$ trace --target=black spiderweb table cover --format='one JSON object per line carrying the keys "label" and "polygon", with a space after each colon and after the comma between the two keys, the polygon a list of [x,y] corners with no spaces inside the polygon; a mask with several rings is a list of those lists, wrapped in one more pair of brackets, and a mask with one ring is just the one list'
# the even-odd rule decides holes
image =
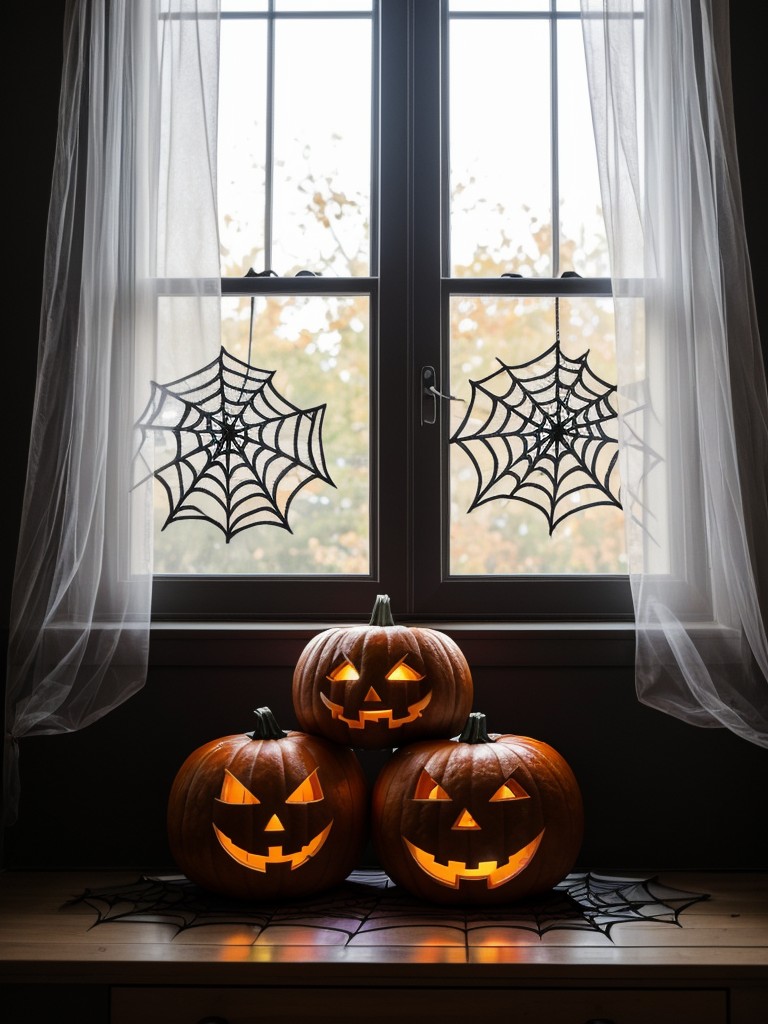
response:
{"label": "black spiderweb table cover", "polygon": [[656,876],[631,878],[586,872],[569,874],[560,884],[541,897],[497,908],[443,908],[419,901],[399,888],[381,871],[353,871],[342,885],[312,898],[274,903],[253,903],[220,897],[203,890],[181,875],[142,875],[131,883],[100,888],[89,888],[66,905],[87,905],[97,913],[93,926],[111,922],[172,924],[179,932],[211,925],[242,925],[254,929],[254,942],[265,929],[279,925],[336,932],[339,945],[364,945],[381,940],[384,931],[423,925],[463,933],[467,939],[473,930],[494,926],[521,930],[541,937],[556,929],[596,932],[610,939],[611,928],[620,923],[653,921],[680,927],[680,914],[693,904],[708,899],[708,895],[677,890],[662,883]]}

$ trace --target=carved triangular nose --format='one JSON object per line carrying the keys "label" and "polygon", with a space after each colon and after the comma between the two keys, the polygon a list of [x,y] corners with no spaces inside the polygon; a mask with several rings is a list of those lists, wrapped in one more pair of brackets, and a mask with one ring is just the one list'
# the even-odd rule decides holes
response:
{"label": "carved triangular nose", "polygon": [[284,827],[276,814],[273,814],[267,823],[265,827],[265,831],[284,831]]}
{"label": "carved triangular nose", "polygon": [[365,702],[381,702],[381,699],[373,687],[371,686],[368,691],[364,699]]}
{"label": "carved triangular nose", "polygon": [[481,828],[466,808],[465,807],[460,814],[452,827],[454,829],[463,829],[478,830]]}

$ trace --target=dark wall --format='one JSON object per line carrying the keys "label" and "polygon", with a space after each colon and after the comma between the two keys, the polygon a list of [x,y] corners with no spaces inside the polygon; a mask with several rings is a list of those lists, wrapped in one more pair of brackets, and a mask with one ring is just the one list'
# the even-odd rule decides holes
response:
{"label": "dark wall", "polygon": [[764,59],[764,39],[766,24],[766,13],[764,9],[757,10],[748,0],[731,0],[731,41],[733,94],[742,191],[747,239],[750,255],[764,359],[768,366],[768,244],[768,192],[765,186],[765,164],[759,126],[765,124],[766,116],[765,96],[761,96],[760,70]]}
{"label": "dark wall", "polygon": [[[623,656],[568,659],[567,652],[536,651],[527,666],[510,667],[474,641],[466,652],[475,676],[476,708],[485,711],[495,731],[512,731],[547,740],[567,758],[578,778],[585,796],[587,827],[580,866],[597,870],[653,869],[758,870],[768,863],[768,842],[760,835],[768,777],[768,753],[723,730],[698,730],[637,703],[631,667]],[[209,738],[249,729],[252,708],[269,703],[286,729],[295,726],[290,694],[291,670],[303,644],[284,644],[278,659],[254,642],[238,666],[228,657],[218,664],[181,664],[156,656],[145,689],[111,714],[80,733],[21,740],[22,800],[19,821],[5,836],[4,867],[74,867],[123,866],[143,869],[171,867],[165,836],[165,805],[172,778],[186,755]],[[32,407],[47,202],[54,147],[63,4],[49,3],[32,32],[21,4],[9,9],[6,38],[21,66],[29,69],[7,109],[15,142],[11,171],[14,201],[6,205],[13,256],[21,262],[18,286],[7,298],[17,307],[10,342],[14,379],[4,398],[10,405],[6,450],[6,544],[2,551],[2,622],[7,624],[16,536],[20,520],[26,460],[25,443]],[[761,153],[765,100],[756,80],[758,38],[751,3],[732,2],[735,93],[744,203],[764,342],[767,336],[764,261],[765,208],[764,169]],[[371,780],[385,755],[361,756]]]}
{"label": "dark wall", "polygon": [[[768,785],[768,753],[726,731],[696,729],[637,703],[631,669],[614,664],[575,668],[541,665],[512,669],[485,663],[473,669],[477,709],[486,713],[491,731],[514,732],[547,741],[566,758],[578,778],[585,801],[586,833],[579,865],[586,870],[763,870],[768,862],[768,846],[761,814]],[[153,670],[144,689],[108,716],[79,733],[26,739],[21,742],[22,803],[18,824],[6,832],[6,867],[109,867],[172,868],[165,836],[166,802],[174,776],[188,754],[211,739],[252,729],[252,709],[268,703],[283,728],[297,728],[291,700],[292,664],[258,665],[258,644],[240,665],[160,667]],[[371,782],[388,752],[360,752],[360,759]],[[294,664],[302,647],[298,643],[290,656]],[[465,645],[468,656],[475,654],[476,644]]]}
{"label": "dark wall", "polygon": [[11,586],[27,462],[27,440],[32,411],[36,367],[46,225],[56,138],[58,97],[62,47],[63,0],[47,3],[43,16],[36,18],[32,32],[28,7],[13,5],[2,44],[16,69],[10,79],[17,79],[13,95],[4,106],[11,145],[7,147],[6,172],[7,199],[4,204],[4,233],[7,241],[6,260],[18,270],[13,289],[6,292],[6,343],[4,349],[13,381],[6,380],[3,400],[7,409],[8,443],[4,447],[4,536],[8,539],[0,548],[0,621],[6,634],[9,615]]}

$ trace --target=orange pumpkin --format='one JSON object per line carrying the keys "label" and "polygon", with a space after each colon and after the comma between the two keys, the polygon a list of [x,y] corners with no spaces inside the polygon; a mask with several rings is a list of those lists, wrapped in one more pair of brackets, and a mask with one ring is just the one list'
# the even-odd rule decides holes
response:
{"label": "orange pumpkin", "polygon": [[388,596],[379,595],[369,624],[333,627],[318,634],[303,649],[293,675],[293,706],[300,727],[308,732],[324,736],[344,745],[368,750],[394,748],[427,737],[447,737],[459,730],[472,705],[473,686],[470,668],[458,645],[444,633],[430,628],[395,625]]}
{"label": "orange pumpkin", "polygon": [[167,819],[169,843],[175,862],[190,880],[209,890],[226,896],[248,899],[272,899],[314,894],[341,882],[357,864],[366,840],[368,786],[354,751],[298,731],[282,731],[268,707],[256,710],[257,724],[253,733],[229,735],[209,742],[190,754],[175,777],[168,800]]}
{"label": "orange pumpkin", "polygon": [[372,799],[372,837],[382,867],[395,882],[419,898],[442,904],[489,904],[513,901],[548,891],[569,873],[579,852],[583,833],[583,807],[579,786],[567,762],[548,744],[528,737],[487,733],[484,714],[472,713],[462,734],[451,740],[422,741],[397,750],[381,769],[374,785]]}

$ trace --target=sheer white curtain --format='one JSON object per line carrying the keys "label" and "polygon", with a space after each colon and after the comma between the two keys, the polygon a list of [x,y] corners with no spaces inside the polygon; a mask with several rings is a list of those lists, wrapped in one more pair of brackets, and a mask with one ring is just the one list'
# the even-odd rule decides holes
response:
{"label": "sheer white curtain", "polygon": [[[135,423],[149,397],[149,380],[173,367],[211,358],[219,349],[219,262],[215,176],[219,17],[217,0],[67,0],[58,135],[48,225],[35,403],[23,513],[13,588],[6,687],[4,762],[4,814],[6,825],[16,818],[19,793],[19,742],[23,737],[81,729],[100,718],[142,687],[146,678],[152,580],[152,526],[151,483],[137,464]],[[190,281],[183,296],[171,297],[161,281],[178,277]],[[158,337],[168,334],[166,366],[158,365]]]}
{"label": "sheer white curtain", "polygon": [[627,515],[629,561],[637,628],[636,681],[640,701],[697,726],[723,727],[756,744],[768,746],[768,645],[765,638],[768,595],[768,405],[744,228],[732,112],[728,0],[582,0],[582,21],[616,303],[621,429],[622,494]]}

